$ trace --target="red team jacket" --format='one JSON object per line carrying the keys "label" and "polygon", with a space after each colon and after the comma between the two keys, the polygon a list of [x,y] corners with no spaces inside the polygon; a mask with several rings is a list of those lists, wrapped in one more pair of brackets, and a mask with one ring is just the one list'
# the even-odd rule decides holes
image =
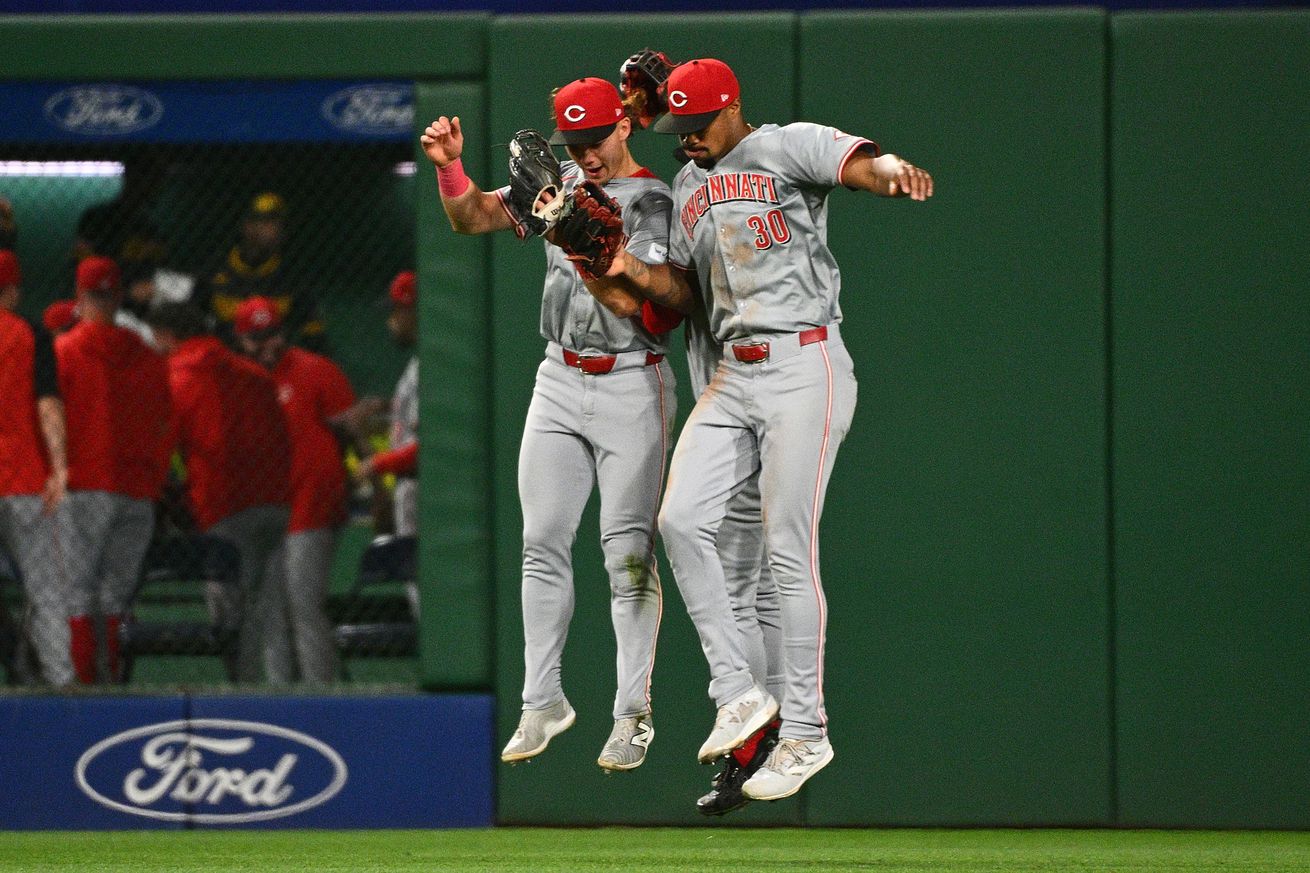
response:
{"label": "red team jacket", "polygon": [[173,434],[187,469],[189,501],[201,531],[243,510],[264,505],[289,505],[289,472],[291,454],[286,421],[278,401],[277,389],[271,376],[259,365],[229,350],[215,337],[198,337],[184,341],[167,359],[174,404]]}
{"label": "red team jacket", "polygon": [[285,352],[272,373],[286,419],[291,448],[291,519],[289,531],[293,533],[338,526],[346,519],[346,478],[340,443],[327,421],[355,404],[355,396],[346,376],[334,362],[317,354],[293,347]]}
{"label": "red team jacket", "polygon": [[64,400],[68,435],[69,490],[98,490],[125,495],[134,499],[159,500],[166,476],[169,451],[168,436],[171,403],[165,360],[146,345],[135,332],[109,324],[82,322],[55,340],[59,387]]}
{"label": "red team jacket", "polygon": [[0,497],[41,494],[49,474],[48,461],[39,427],[36,403],[39,396],[58,396],[52,352],[48,334],[39,338],[27,320],[0,309]]}

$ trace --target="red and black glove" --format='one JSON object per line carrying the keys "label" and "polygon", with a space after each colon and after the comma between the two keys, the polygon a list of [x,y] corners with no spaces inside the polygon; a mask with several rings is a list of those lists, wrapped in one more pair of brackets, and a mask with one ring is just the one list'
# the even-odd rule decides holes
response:
{"label": "red and black glove", "polygon": [[632,110],[631,115],[640,128],[645,129],[660,115],[668,111],[666,87],[667,79],[676,65],[666,54],[647,48],[630,56],[621,66],[619,86],[625,102]]}
{"label": "red and black glove", "polygon": [[555,227],[555,239],[586,281],[602,277],[609,269],[615,255],[628,240],[622,222],[620,205],[597,184],[589,181],[580,184],[573,190],[571,207]]}

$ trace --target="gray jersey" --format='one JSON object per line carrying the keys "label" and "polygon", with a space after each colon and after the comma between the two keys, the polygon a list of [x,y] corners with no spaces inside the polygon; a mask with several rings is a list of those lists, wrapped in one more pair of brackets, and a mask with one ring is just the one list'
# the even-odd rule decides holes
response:
{"label": "gray jersey", "polygon": [[[540,328],[542,337],[574,351],[612,354],[642,350],[664,353],[664,340],[644,330],[639,318],[618,318],[608,311],[589,293],[576,269],[558,246],[545,242],[547,267],[543,291]],[[627,252],[649,264],[665,263],[667,256],[672,203],[668,186],[644,168],[638,175],[610,180],[603,189],[621,205],[625,230],[628,236]],[[509,199],[509,187],[503,187],[496,192],[515,225],[515,231],[522,239],[526,234],[519,217]],[[584,179],[575,162],[562,162],[562,176],[566,190],[570,191]]]}
{"label": "gray jersey", "polygon": [[696,306],[684,319],[684,327],[689,378],[693,392],[692,396],[698,398],[706,389],[719,365],[723,355],[723,344],[717,340],[710,329],[706,309]]}
{"label": "gray jersey", "polygon": [[419,360],[416,354],[408,363],[397,385],[392,401],[392,418],[390,440],[392,448],[399,448],[418,441],[419,398],[418,391],[418,376]]}
{"label": "gray jersey", "polygon": [[[410,361],[397,384],[392,404],[391,447],[397,448],[412,444],[419,439],[419,360],[416,354]],[[416,536],[418,532],[418,480],[413,474],[397,477],[393,497],[395,531],[397,536]]]}
{"label": "gray jersey", "polygon": [[795,123],[781,127],[769,123],[749,133],[709,172],[688,162],[674,179],[673,198],[676,210],[670,236],[669,262],[681,268],[694,270],[705,294],[710,328],[720,342],[766,333],[792,333],[841,321],[839,268],[827,246],[827,198],[848,160],[861,148],[877,152],[876,144],[833,128],[811,123]]}

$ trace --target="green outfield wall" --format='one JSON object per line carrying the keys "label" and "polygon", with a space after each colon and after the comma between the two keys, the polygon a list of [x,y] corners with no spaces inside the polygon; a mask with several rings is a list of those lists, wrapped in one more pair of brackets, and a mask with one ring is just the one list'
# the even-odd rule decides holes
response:
{"label": "green outfield wall", "polygon": [[[823,573],[831,610],[826,689],[836,760],[798,799],[746,808],[731,823],[841,825],[1076,825],[1310,827],[1310,654],[1310,327],[1309,191],[1301,166],[1310,98],[1310,12],[1124,14],[1058,10],[591,17],[392,16],[270,19],[0,20],[0,76],[11,78],[403,77],[417,80],[418,127],[439,114],[460,114],[469,142],[464,164],[484,189],[504,183],[505,141],[522,126],[550,127],[548,89],[584,74],[613,78],[624,55],[650,44],[676,57],[721,56],[740,73],[746,117],[754,123],[813,119],[868,136],[934,172],[937,196],[927,205],[833,192],[829,241],[843,269],[843,334],[855,360],[861,400],[829,492],[823,530]],[[422,290],[424,683],[432,689],[495,688],[500,742],[514,729],[522,672],[516,453],[543,341],[537,333],[542,257],[539,242],[457,237],[437,205],[434,179],[421,159],[413,213]],[[579,721],[535,764],[499,770],[498,820],[505,823],[689,823],[711,773],[693,760],[713,717],[704,661],[669,572],[654,689],[657,740],[642,770],[606,779],[593,764],[611,725],[614,649],[594,504],[584,514],[575,551],[576,611],[563,679]],[[643,132],[633,151],[663,178],[673,178],[672,139]],[[123,28],[142,52],[94,51],[96,27]],[[679,422],[692,405],[679,353]],[[184,37],[202,48],[184,54],[171,46]]]}
{"label": "green outfield wall", "polygon": [[[1305,827],[1310,824],[1310,645],[1310,299],[1310,190],[1303,169],[1310,105],[1310,14],[1272,13],[1241,15],[1126,15],[1113,18],[1112,187],[1112,359],[1117,731],[1121,822],[1220,827]],[[1256,182],[1244,180],[1249,168],[1260,168]]]}

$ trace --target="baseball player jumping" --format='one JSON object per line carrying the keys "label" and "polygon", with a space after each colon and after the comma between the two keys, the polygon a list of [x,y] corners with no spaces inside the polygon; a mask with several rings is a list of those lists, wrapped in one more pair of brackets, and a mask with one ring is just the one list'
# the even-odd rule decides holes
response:
{"label": "baseball player jumping", "polygon": [[[522,592],[525,645],[525,679],[521,722],[501,754],[505,762],[525,761],[544,751],[551,738],[574,724],[575,714],[563,692],[560,674],[561,656],[574,606],[571,549],[583,509],[594,484],[600,490],[601,540],[611,587],[611,612],[618,649],[614,727],[597,761],[605,771],[630,770],[642,764],[653,735],[650,683],[663,599],[654,558],[655,523],[675,402],[674,383],[662,340],[645,330],[639,317],[614,316],[588,291],[581,272],[559,247],[547,245],[540,332],[547,341],[546,358],[539,366],[520,451],[518,484],[524,521]],[[555,131],[550,143],[565,145],[572,159],[558,167],[560,183],[539,200],[535,185],[526,200],[517,195],[518,182],[492,193],[483,192],[465,175],[459,160],[465,142],[458,118],[441,117],[428,126],[420,141],[436,167],[443,205],[456,232],[474,234],[513,229],[520,237],[553,229],[538,207],[549,201],[553,209],[586,182],[620,201],[629,259],[661,264],[666,257],[671,205],[667,186],[635,161],[626,145],[632,129],[614,85],[597,78],[584,78],[564,86],[554,96]],[[549,147],[521,133],[515,137],[511,163],[552,163]]]}
{"label": "baseball player jumping", "polygon": [[839,271],[826,242],[827,196],[838,184],[880,195],[925,200],[933,194],[930,174],[892,155],[880,155],[876,144],[833,128],[807,123],[753,127],[743,117],[738,80],[727,65],[715,59],[699,59],[677,66],[666,83],[670,112],[654,125],[658,132],[677,134],[690,161],[676,176],[668,265],[653,265],[619,252],[609,272],[643,297],[686,313],[703,304],[715,337],[725,345],[725,358],[687,421],[675,452],[659,523],[679,588],[700,636],[712,675],[710,692],[719,707],[715,725],[699,754],[704,763],[726,754],[775,716],[779,704],[751,673],[739,627],[735,626],[715,543],[728,501],[758,467],[769,563],[781,596],[785,685],[780,739],[764,764],[742,787],[748,799],[774,800],[790,796],[833,759],[822,695],[826,606],[819,569],[818,525],[837,449],[849,428],[857,398],[853,366],[840,336]]}

